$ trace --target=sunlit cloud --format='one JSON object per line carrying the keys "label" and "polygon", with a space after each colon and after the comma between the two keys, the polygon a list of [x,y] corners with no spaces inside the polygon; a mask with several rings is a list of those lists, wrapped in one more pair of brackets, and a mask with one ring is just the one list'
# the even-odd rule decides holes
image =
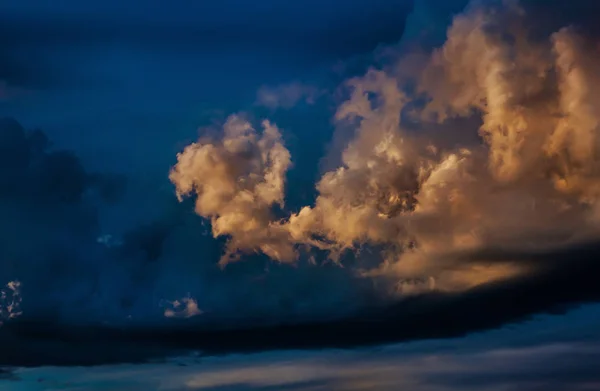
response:
{"label": "sunlit cloud", "polygon": [[203,313],[198,306],[197,300],[189,296],[178,300],[172,301],[163,301],[163,305],[165,308],[164,312],[164,316],[168,318],[188,318],[200,315]]}
{"label": "sunlit cloud", "polygon": [[280,260],[295,260],[296,256],[292,246],[286,238],[287,232],[274,224],[271,209],[277,205],[283,208],[285,175],[291,164],[290,154],[283,144],[279,129],[268,121],[262,122],[262,132],[257,132],[251,123],[241,117],[233,115],[229,118],[223,127],[224,137],[220,140],[199,142],[188,146],[178,157],[178,162],[171,172],[170,179],[176,186],[179,198],[193,193],[197,195],[196,212],[203,217],[211,219],[213,236],[229,235],[231,239],[228,244],[229,249],[219,262],[223,265],[238,258],[241,252],[249,253],[260,251]]}
{"label": "sunlit cloud", "polygon": [[[452,254],[497,247],[532,250],[548,249],[596,238],[599,228],[600,167],[594,158],[600,151],[599,77],[600,55],[597,43],[568,26],[541,38],[529,33],[536,19],[513,1],[489,5],[476,1],[454,18],[442,46],[432,51],[426,62],[418,55],[419,67],[407,63],[412,57],[403,55],[400,63],[371,70],[344,83],[351,92],[334,117],[338,124],[354,128],[354,136],[344,148],[339,168],[326,172],[316,184],[318,195],[313,205],[308,205],[282,219],[266,212],[274,203],[283,206],[283,177],[290,155],[279,141],[272,145],[286,161],[277,172],[277,186],[273,186],[273,177],[263,173],[271,167],[267,157],[271,152],[260,147],[257,136],[248,129],[247,150],[228,148],[232,133],[226,129],[222,144],[197,143],[185,149],[171,177],[181,194],[198,194],[197,213],[212,219],[214,236],[230,236],[224,262],[237,252],[259,251],[280,262],[292,262],[299,258],[299,251],[326,251],[332,260],[343,263],[344,252],[357,252],[364,246],[382,246],[380,267],[356,270],[360,275],[394,278],[403,288],[396,291],[463,290],[492,281],[507,279],[531,272],[530,268],[511,259],[464,263]],[[470,132],[479,136],[477,145],[448,145],[446,133]],[[230,193],[218,197],[218,208],[203,207],[216,184]],[[254,190],[264,185],[276,190],[277,197],[264,198]],[[470,128],[458,129],[456,119],[477,119]],[[206,162],[201,153],[210,150],[218,157]],[[294,88],[289,95],[299,100],[302,89]],[[243,162],[246,172],[230,165],[237,161]],[[224,222],[242,221],[235,230]],[[199,159],[192,165],[192,150]],[[240,206],[242,197],[248,206]]]}

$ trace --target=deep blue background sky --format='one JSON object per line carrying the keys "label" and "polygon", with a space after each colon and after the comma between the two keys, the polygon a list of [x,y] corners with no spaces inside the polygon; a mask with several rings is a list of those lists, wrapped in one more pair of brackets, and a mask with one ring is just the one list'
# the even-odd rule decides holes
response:
{"label": "deep blue background sky", "polygon": [[[167,176],[179,150],[199,137],[199,129],[240,110],[249,111],[257,118],[269,117],[281,127],[295,161],[289,176],[289,205],[310,203],[320,162],[334,131],[329,121],[340,98],[333,92],[348,75],[360,73],[373,62],[373,53],[379,45],[399,42],[414,4],[407,0],[375,0],[283,2],[274,0],[206,2],[202,1],[144,2],[99,1],[89,2],[68,1],[60,2],[25,0],[0,3],[0,85],[8,92],[0,102],[0,117],[13,116],[28,129],[41,128],[57,148],[71,150],[79,156],[87,170],[126,173],[128,180],[127,194],[119,204],[101,207],[98,226],[90,231],[118,236],[158,220],[157,226],[142,227],[142,232],[150,232],[143,243],[162,243],[171,232],[170,219],[176,200]],[[165,254],[159,263],[150,266],[131,260],[115,260],[78,239],[69,238],[74,227],[67,221],[84,219],[79,211],[69,210],[76,218],[62,218],[59,229],[56,218],[32,212],[29,204],[21,208],[24,216],[13,218],[23,229],[17,229],[6,219],[6,240],[17,249],[4,252],[11,258],[28,258],[7,268],[5,279],[24,278],[18,268],[32,269],[30,261],[66,282],[41,282],[41,274],[22,286],[24,297],[36,286],[73,299],[90,291],[89,275],[100,273],[104,283],[133,294],[143,288],[132,286],[121,273],[144,276],[146,289],[162,286],[157,277],[168,282],[169,295],[183,295],[188,290],[224,311],[234,313],[288,301],[309,283],[336,291],[325,300],[308,299],[324,308],[354,290],[347,283],[331,284],[327,272],[284,270],[257,287],[253,279],[262,275],[265,265],[261,262],[234,266],[224,274],[215,265],[221,251],[218,243],[200,235],[207,230],[191,223],[164,242]],[[19,232],[32,232],[28,219],[40,220],[60,233],[65,223],[67,249],[60,247],[75,259],[84,256],[86,267],[60,266],[62,261],[44,261],[48,253],[41,244],[35,257],[15,244]],[[292,110],[273,110],[255,106],[258,88],[297,81],[327,91],[316,105],[302,105]],[[258,295],[251,305],[243,304],[248,295]],[[428,24],[417,18],[415,32]],[[65,267],[77,276],[73,279],[61,271]],[[44,243],[56,244],[58,239],[48,236]],[[64,292],[65,284],[71,287],[74,280],[78,286]],[[162,296],[149,301],[154,307]],[[280,297],[272,292],[290,291]],[[445,22],[437,27],[443,32]]]}
{"label": "deep blue background sky", "polygon": [[144,6],[120,1],[90,2],[65,1],[60,3],[27,0],[0,4],[0,42],[4,51],[0,77],[35,92],[29,97],[3,104],[2,112],[17,115],[24,123],[44,127],[59,144],[80,149],[92,164],[139,170],[151,170],[167,164],[186,139],[217,110],[227,113],[251,105],[260,85],[287,82],[295,79],[316,81],[331,71],[336,63],[372,51],[379,43],[394,43],[403,34],[403,22],[411,2],[406,0],[377,0],[283,2],[274,0],[205,2],[178,1],[165,3],[159,1],[145,2]]}
{"label": "deep blue background sky", "polygon": [[[340,64],[351,64],[361,57],[370,55],[378,45],[397,42],[403,34],[405,18],[412,8],[411,0],[367,0],[285,2],[273,0],[252,1],[230,0],[219,2],[195,1],[151,2],[92,1],[88,2],[68,1],[59,2],[26,0],[2,2],[0,10],[0,79],[24,91],[0,103],[0,116],[15,116],[25,127],[41,127],[59,147],[75,150],[90,169],[122,171],[130,174],[130,193],[135,202],[121,220],[111,220],[112,230],[136,223],[128,221],[146,217],[154,210],[158,189],[170,191],[167,174],[177,152],[198,136],[197,129],[238,110],[252,109],[258,87],[297,81],[318,85],[323,88],[335,87],[348,73],[340,72]],[[257,116],[269,114],[294,137],[288,141],[296,162],[295,172],[308,186],[316,174],[316,166],[332,131],[328,122],[334,106],[331,102],[314,109],[310,116],[301,111],[276,114],[258,111]],[[142,206],[139,193],[149,200]],[[360,63],[351,72],[363,69]]]}
{"label": "deep blue background sky", "polygon": [[[168,1],[63,1],[7,0],[0,2],[0,86],[8,86],[9,95],[0,101],[0,117],[13,116],[28,128],[42,128],[57,146],[75,151],[90,170],[125,172],[129,179],[128,195],[121,204],[104,209],[100,217],[102,231],[119,234],[165,213],[175,197],[166,177],[178,151],[197,138],[199,128],[239,110],[250,110],[258,117],[269,116],[282,127],[296,164],[291,174],[292,201],[309,198],[319,169],[319,159],[325,152],[333,131],[330,120],[338,98],[333,92],[341,81],[377,60],[373,54],[379,45],[419,40],[432,44],[440,42],[452,14],[461,10],[467,0],[416,0],[415,8],[410,0],[307,0],[300,2],[276,0]],[[191,232],[179,233],[171,247],[191,249],[188,255],[174,250],[168,263],[148,272],[163,276],[161,284],[177,280],[176,286],[163,289],[177,297],[196,284],[205,304],[233,312],[247,308],[247,301],[266,314],[276,307],[272,292],[280,292],[284,305],[314,287],[311,301],[321,306],[318,313],[327,313],[339,301],[356,298],[357,293],[348,287],[348,277],[339,270],[280,270],[273,266],[272,278],[258,288],[251,278],[262,278],[262,263],[237,264],[227,274],[213,268],[220,253],[209,238],[199,239]],[[262,86],[272,86],[295,80],[329,91],[315,106],[302,105],[291,110],[272,110],[255,106],[257,90]],[[591,307],[577,317],[580,323],[598,324],[598,307]],[[590,15],[589,9],[570,11],[569,18]],[[560,10],[563,4],[557,1],[544,4]],[[122,280],[108,275],[107,280],[116,285]],[[103,254],[88,262],[104,262]],[[568,316],[559,327],[569,328]],[[569,4],[593,4],[582,0]]]}

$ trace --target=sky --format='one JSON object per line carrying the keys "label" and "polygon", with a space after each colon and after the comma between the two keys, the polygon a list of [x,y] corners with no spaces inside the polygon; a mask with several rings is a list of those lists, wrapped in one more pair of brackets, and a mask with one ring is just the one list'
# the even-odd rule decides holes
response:
{"label": "sky", "polygon": [[600,33],[593,17],[600,9],[595,1],[403,0],[172,2],[62,1],[20,0],[0,3],[0,345],[0,389],[96,389],[301,390],[338,389],[495,390],[600,389],[594,365],[600,322],[598,272],[600,225],[600,95]]}

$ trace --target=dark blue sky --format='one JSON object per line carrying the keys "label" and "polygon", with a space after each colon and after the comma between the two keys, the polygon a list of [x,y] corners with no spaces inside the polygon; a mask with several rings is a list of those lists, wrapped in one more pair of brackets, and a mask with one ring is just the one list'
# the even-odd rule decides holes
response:
{"label": "dark blue sky", "polygon": [[[200,128],[222,120],[231,113],[242,110],[251,112],[258,119],[268,115],[284,129],[287,144],[294,156],[289,204],[310,202],[321,159],[332,136],[331,118],[337,103],[332,91],[350,74],[363,72],[378,45],[399,42],[405,29],[405,21],[413,6],[412,1],[312,1],[292,3],[269,0],[256,2],[230,0],[221,2],[148,2],[142,7],[136,3],[115,1],[79,2],[10,1],[0,4],[0,80],[6,93],[0,103],[0,116],[14,117],[27,129],[40,128],[46,133],[55,149],[66,149],[76,153],[87,170],[122,173],[127,176],[127,193],[119,203],[101,207],[93,233],[120,236],[130,231],[142,231],[140,243],[163,242],[172,229],[174,193],[167,174],[180,150],[198,137]],[[193,239],[194,235],[206,231],[187,227],[189,231],[165,246],[170,262],[147,266],[115,266],[123,274],[131,267],[149,270],[141,272],[190,280],[180,284],[180,290],[201,289],[228,312],[243,305],[244,289],[251,289],[253,279],[263,271],[262,261],[221,274],[215,264],[220,245],[208,238]],[[305,105],[292,110],[277,110],[256,106],[258,89],[292,82],[315,87],[325,92],[317,105]],[[254,290],[265,292],[279,289],[280,281]],[[299,290],[313,271],[289,286]],[[73,298],[89,289],[84,282],[81,287],[74,287]],[[235,279],[242,279],[248,288],[237,290]],[[345,300],[345,293],[332,295],[331,301]],[[85,251],[87,244],[77,243],[78,251]],[[79,211],[72,211],[78,220],[84,218]],[[9,254],[19,254],[22,250],[9,250]],[[292,276],[294,272],[283,270],[284,275]],[[105,261],[90,260],[94,266]],[[134,293],[137,288],[123,288]]]}
{"label": "dark blue sky", "polygon": [[[146,2],[142,8],[136,3],[115,1],[89,2],[66,1],[58,3],[28,0],[1,2],[0,11],[0,79],[18,91],[12,98],[0,102],[0,116],[13,116],[28,128],[42,128],[58,146],[76,151],[89,168],[124,172],[130,175],[130,195],[137,189],[149,202],[142,206],[135,194],[137,210],[129,209],[128,215],[114,224],[120,227],[131,225],[133,216],[147,215],[160,190],[170,191],[167,174],[177,152],[198,136],[197,129],[238,110],[252,109],[259,87],[296,81],[333,89],[343,77],[335,67],[369,54],[379,45],[398,41],[403,34],[405,18],[412,8],[412,0],[393,0],[309,1],[300,3],[266,0],[253,2],[230,0],[220,2],[162,1]],[[305,114],[280,113],[275,119],[290,133],[296,135],[296,148],[308,151],[308,165],[304,167],[303,156],[297,157],[296,173],[312,183],[318,161],[332,132],[328,122],[335,105],[326,103],[314,111],[315,121],[296,121]]]}
{"label": "dark blue sky", "polygon": [[182,141],[194,136],[195,129],[222,111],[226,113],[252,105],[257,89],[264,84],[278,84],[295,79],[316,81],[327,77],[336,63],[370,52],[380,43],[393,43],[402,36],[405,15],[411,8],[411,1],[309,1],[301,3],[270,1],[251,2],[230,0],[221,2],[147,2],[144,7],[125,2],[62,2],[58,5],[41,1],[5,2],[0,7],[0,43],[3,47],[0,78],[34,93],[2,104],[1,113],[15,115],[26,124],[43,127],[60,145],[79,149],[89,163],[143,171],[165,168]]}
{"label": "dark blue sky", "polygon": [[[159,300],[183,297],[188,293],[200,298],[202,308],[229,325],[239,320],[324,319],[378,304],[375,284],[357,279],[352,271],[328,265],[316,270],[303,263],[297,268],[273,264],[260,255],[222,271],[216,267],[223,242],[210,238],[208,223],[193,215],[190,204],[178,205],[167,175],[182,148],[199,137],[200,129],[241,110],[258,119],[268,116],[281,127],[294,161],[286,199],[291,208],[313,202],[315,181],[324,163],[321,159],[332,149],[332,116],[342,98],[339,83],[381,61],[379,48],[386,45],[419,45],[427,49],[442,42],[452,15],[462,10],[468,0],[306,0],[298,3],[276,0],[168,1],[76,1],[6,0],[0,2],[0,117],[13,117],[27,129],[41,128],[57,149],[66,149],[80,157],[82,166],[43,152],[41,162],[56,164],[59,179],[77,177],[82,171],[125,174],[126,194],[116,203],[75,202],[65,206],[50,197],[58,186],[51,180],[37,188],[37,183],[54,172],[38,168],[23,175],[14,194],[1,193],[0,256],[11,260],[0,264],[0,287],[11,279],[21,278],[24,313],[37,320],[47,317],[75,323],[120,318],[125,314],[162,316]],[[424,302],[441,311],[441,319],[409,302],[408,311],[448,322],[453,335],[493,327],[563,301],[552,284],[573,284],[574,293],[566,298],[591,298],[570,276],[582,277],[574,265],[566,275],[543,281],[519,281],[513,286],[470,292],[466,297],[428,297]],[[316,103],[270,108],[257,104],[257,92],[290,83],[316,89]],[[577,313],[553,318],[551,344],[561,336],[600,325],[599,307],[592,305]],[[554,28],[554,18],[564,21],[589,19],[591,1],[579,0],[563,14],[564,3],[528,1],[523,2],[551,16],[548,23]],[[125,240],[124,251],[104,248],[94,240],[106,232]],[[521,327],[531,339],[544,337],[544,319]],[[416,333],[407,325],[404,338],[429,336],[431,321],[422,321]],[[508,328],[492,334],[490,344],[514,333]],[[17,155],[7,137],[4,163]],[[100,185],[81,182],[81,193],[98,191]],[[1,174],[12,173],[18,163],[3,166]],[[511,303],[528,294],[522,308]],[[589,259],[599,251],[596,247],[585,254]],[[481,335],[467,343],[483,344]],[[395,319],[398,330],[404,323],[402,317]],[[539,287],[541,298],[530,298]]]}

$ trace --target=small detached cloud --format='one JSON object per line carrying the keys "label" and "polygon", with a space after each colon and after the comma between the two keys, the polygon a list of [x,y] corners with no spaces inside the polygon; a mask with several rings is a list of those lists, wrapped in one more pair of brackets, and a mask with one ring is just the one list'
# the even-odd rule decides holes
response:
{"label": "small detached cloud", "polygon": [[203,314],[203,311],[199,309],[197,301],[189,295],[179,300],[172,301],[167,301],[162,304],[165,306],[164,316],[168,318],[188,318]]}
{"label": "small detached cloud", "polygon": [[292,82],[285,84],[281,84],[277,86],[261,86],[257,93],[256,105],[263,106],[274,110],[277,109],[290,109],[295,106],[302,103],[310,105],[314,104],[319,97],[324,93],[316,87],[298,82]]}
{"label": "small detached cloud", "polygon": [[20,282],[16,280],[7,283],[4,288],[0,289],[0,326],[7,321],[22,315],[21,307]]}

